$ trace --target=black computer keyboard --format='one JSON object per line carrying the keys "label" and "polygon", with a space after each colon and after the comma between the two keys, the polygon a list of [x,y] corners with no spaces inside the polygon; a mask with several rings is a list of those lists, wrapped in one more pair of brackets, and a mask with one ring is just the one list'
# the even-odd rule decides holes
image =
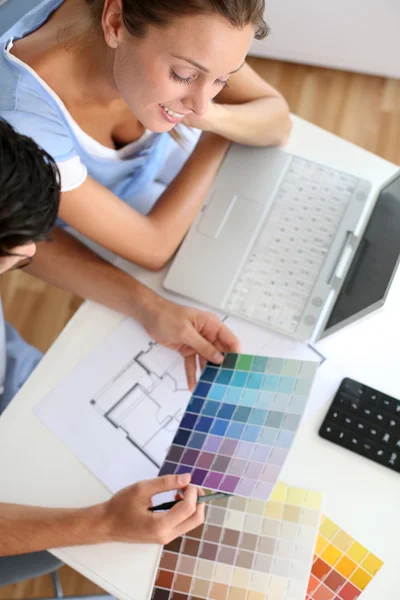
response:
{"label": "black computer keyboard", "polygon": [[347,378],[342,381],[339,389],[319,430],[319,435],[324,438],[383,465],[395,471],[400,473],[400,400],[396,399],[351,379]]}

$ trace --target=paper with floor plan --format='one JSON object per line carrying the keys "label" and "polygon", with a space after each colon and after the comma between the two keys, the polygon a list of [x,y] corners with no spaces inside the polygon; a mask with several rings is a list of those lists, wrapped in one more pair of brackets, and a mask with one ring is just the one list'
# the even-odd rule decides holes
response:
{"label": "paper with floor plan", "polygon": [[[156,477],[177,430],[191,395],[187,388],[183,359],[179,354],[152,341],[142,327],[132,320],[126,318],[116,330],[98,346],[48,395],[35,406],[34,413],[113,493],[138,480]],[[308,348],[290,339],[233,318],[227,318],[226,323],[238,336],[241,341],[243,352],[280,357],[316,360],[316,355]]]}

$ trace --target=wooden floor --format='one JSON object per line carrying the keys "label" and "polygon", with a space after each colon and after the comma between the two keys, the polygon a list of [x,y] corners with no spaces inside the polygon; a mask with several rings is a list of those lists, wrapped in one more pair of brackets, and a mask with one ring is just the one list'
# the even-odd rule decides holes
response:
{"label": "wooden floor", "polygon": [[[248,61],[258,72],[284,95],[288,101],[292,112],[396,164],[400,164],[400,81],[281,62],[253,58]],[[6,319],[14,325],[28,341],[43,351],[47,350],[82,302],[70,294],[55,289],[19,271],[3,276],[1,286]],[[43,597],[52,593],[49,576],[32,581],[0,589],[0,600],[7,598],[26,598]],[[81,594],[98,593],[98,588],[67,567],[61,569],[65,594]]]}

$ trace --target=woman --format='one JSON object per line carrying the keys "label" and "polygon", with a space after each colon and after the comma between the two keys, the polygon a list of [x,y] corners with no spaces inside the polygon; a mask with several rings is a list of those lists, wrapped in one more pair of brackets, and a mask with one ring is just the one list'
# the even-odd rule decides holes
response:
{"label": "woman", "polygon": [[[252,37],[263,38],[268,30],[263,20],[264,0],[76,0],[45,0],[16,24],[1,40],[0,76],[5,92],[0,99],[0,115],[8,120],[21,132],[32,137],[53,156],[61,171],[62,193],[59,215],[65,222],[96,242],[125,258],[150,269],[159,270],[175,251],[193,220],[215,176],[230,142],[257,145],[282,144],[291,130],[287,104],[275,90],[255,74],[244,62]],[[188,160],[182,151],[178,161],[168,157],[175,143],[167,133],[180,123],[203,130]],[[170,181],[185,161],[180,173]]]}

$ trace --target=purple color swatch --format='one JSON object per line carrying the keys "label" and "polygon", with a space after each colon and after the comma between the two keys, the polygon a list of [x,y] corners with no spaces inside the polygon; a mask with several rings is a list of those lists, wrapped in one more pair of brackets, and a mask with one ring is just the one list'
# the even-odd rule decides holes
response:
{"label": "purple color swatch", "polygon": [[193,484],[228,493],[263,500],[267,500],[284,464],[303,414],[317,366],[315,362],[232,354],[227,354],[222,365],[218,366],[209,363],[203,372],[190,401],[159,475],[190,472]]}

